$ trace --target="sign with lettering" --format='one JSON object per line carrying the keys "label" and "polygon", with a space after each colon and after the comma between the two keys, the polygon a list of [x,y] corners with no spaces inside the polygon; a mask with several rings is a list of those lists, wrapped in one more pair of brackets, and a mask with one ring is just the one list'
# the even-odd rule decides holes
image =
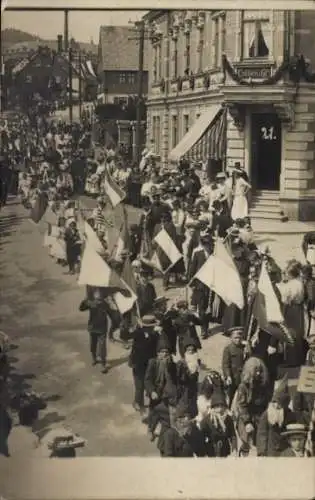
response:
{"label": "sign with lettering", "polygon": [[239,78],[243,79],[247,79],[262,80],[270,78],[272,75],[271,66],[263,66],[259,67],[255,65],[243,66],[243,65],[235,69]]}
{"label": "sign with lettering", "polygon": [[315,394],[315,367],[311,366],[302,366],[300,372],[297,389],[298,392]]}

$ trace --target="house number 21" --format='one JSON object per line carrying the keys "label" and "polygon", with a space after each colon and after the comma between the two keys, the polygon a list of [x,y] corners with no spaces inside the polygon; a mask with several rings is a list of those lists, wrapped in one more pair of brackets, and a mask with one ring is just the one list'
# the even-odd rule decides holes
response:
{"label": "house number 21", "polygon": [[276,135],[274,135],[274,126],[267,128],[266,127],[262,127],[261,130],[263,140],[275,140],[277,139]]}

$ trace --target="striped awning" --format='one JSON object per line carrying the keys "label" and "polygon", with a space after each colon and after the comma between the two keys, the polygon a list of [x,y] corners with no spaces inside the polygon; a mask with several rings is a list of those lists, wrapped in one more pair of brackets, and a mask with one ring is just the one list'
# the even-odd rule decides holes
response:
{"label": "striped awning", "polygon": [[182,158],[192,161],[200,161],[204,162],[210,159],[219,160],[224,160],[226,153],[226,144],[227,122],[227,112],[226,108],[221,108],[220,112],[218,113],[214,122],[210,124],[203,134],[198,140]]}

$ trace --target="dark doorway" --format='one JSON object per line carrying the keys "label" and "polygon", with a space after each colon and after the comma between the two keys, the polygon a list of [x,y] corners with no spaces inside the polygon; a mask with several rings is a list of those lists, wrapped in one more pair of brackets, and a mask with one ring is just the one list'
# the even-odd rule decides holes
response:
{"label": "dark doorway", "polygon": [[253,187],[259,190],[271,190],[278,191],[280,187],[281,159],[281,121],[276,114],[266,113],[262,114],[252,114],[252,181]]}

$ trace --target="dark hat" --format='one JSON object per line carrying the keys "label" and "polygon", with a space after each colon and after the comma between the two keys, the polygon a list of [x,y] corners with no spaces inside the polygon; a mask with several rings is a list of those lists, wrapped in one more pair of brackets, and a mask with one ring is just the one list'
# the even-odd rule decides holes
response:
{"label": "dark hat", "polygon": [[214,391],[214,392],[211,397],[211,407],[219,406],[223,406],[227,407],[227,402],[224,394],[220,391]]}
{"label": "dark hat", "polygon": [[176,306],[179,308],[187,308],[188,306],[188,301],[184,299],[180,299],[176,302]]}
{"label": "dark hat", "polygon": [[171,352],[171,347],[169,342],[166,336],[161,334],[158,340],[157,347],[157,352],[164,350],[167,350]]}
{"label": "dark hat", "polygon": [[191,411],[188,405],[184,402],[179,402],[176,407],[175,414],[175,419],[178,419],[187,417],[191,418]]}
{"label": "dark hat", "polygon": [[143,326],[147,327],[156,326],[157,322],[157,321],[154,315],[145,315],[144,317],[143,315],[142,322]]}
{"label": "dark hat", "polygon": [[286,373],[284,376],[279,382],[275,388],[274,391],[271,401],[277,403],[279,403],[282,407],[286,407],[289,405],[290,401],[290,396],[288,386],[288,376]]}
{"label": "dark hat", "polygon": [[161,304],[165,304],[167,303],[169,299],[165,296],[158,296],[154,301],[154,307],[157,307],[161,305]]}
{"label": "dark hat", "polygon": [[244,327],[239,326],[235,326],[226,330],[224,334],[227,336],[231,336],[234,333],[240,333],[242,336],[244,332]]}
{"label": "dark hat", "polygon": [[187,336],[186,338],[185,336],[183,343],[183,347],[185,350],[189,347],[192,346],[197,350],[199,347],[197,339]]}

